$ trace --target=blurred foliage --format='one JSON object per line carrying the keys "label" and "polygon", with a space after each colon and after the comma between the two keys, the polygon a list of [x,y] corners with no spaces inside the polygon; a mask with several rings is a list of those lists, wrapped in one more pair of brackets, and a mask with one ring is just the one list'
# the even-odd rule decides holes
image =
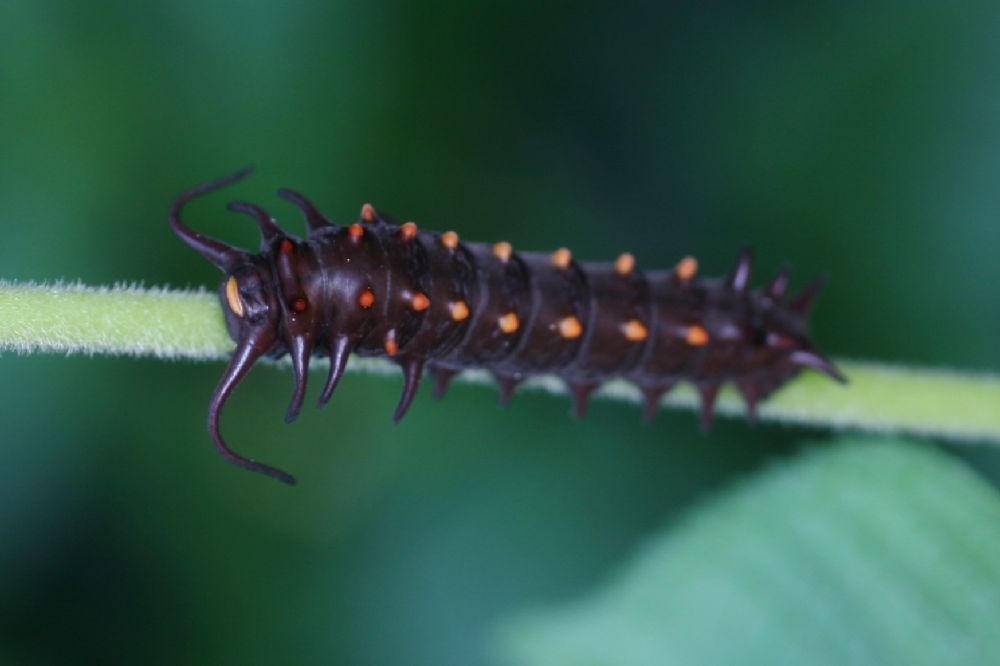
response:
{"label": "blurred foliage", "polygon": [[503,644],[512,664],[615,666],[690,664],[781,664],[980,665],[1000,662],[1000,529],[1000,495],[963,465],[933,449],[914,442],[866,438],[835,442],[779,465],[690,515],[671,531],[645,545],[639,557],[628,563],[596,597],[560,610],[526,615],[507,626]]}
{"label": "blurred foliage", "polygon": [[[800,283],[820,271],[832,276],[814,320],[816,340],[832,354],[971,369],[1000,370],[1000,308],[996,307],[1000,150],[997,7],[988,1],[918,6],[902,2],[738,3],[245,3],[217,0],[158,3],[11,0],[0,5],[0,278],[214,286],[219,274],[169,233],[165,215],[173,196],[196,183],[254,161],[261,171],[231,196],[258,200],[294,229],[301,222],[272,192],[286,184],[306,192],[336,220],[351,220],[364,200],[429,228],[451,227],[472,240],[509,239],[517,249],[549,249],[566,243],[583,259],[606,260],[628,248],[649,268],[695,253],[708,274],[727,271],[744,241],[756,244],[762,280],[790,259]],[[222,367],[106,358],[13,357],[0,358],[0,660],[9,663],[482,663],[491,624],[517,609],[574,598],[603,578],[650,531],[726,483],[794,451],[802,431],[724,422],[703,436],[691,414],[668,414],[644,428],[634,407],[597,402],[584,422],[569,420],[567,401],[533,393],[501,412],[490,389],[459,386],[440,404],[423,392],[403,424],[390,425],[401,380],[350,376],[327,409],[285,427],[282,417],[292,387],[286,371],[258,369],[230,403],[226,433],[235,445],[298,473],[301,485],[292,491],[228,466],[213,452],[204,428],[205,405]],[[219,197],[191,209],[197,228],[253,248],[253,225],[225,212]],[[1000,475],[996,452],[957,449],[995,482]]]}

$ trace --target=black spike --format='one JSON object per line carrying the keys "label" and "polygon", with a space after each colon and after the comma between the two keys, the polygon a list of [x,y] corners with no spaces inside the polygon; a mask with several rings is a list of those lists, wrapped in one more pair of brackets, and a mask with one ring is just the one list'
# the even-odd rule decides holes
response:
{"label": "black spike", "polygon": [[453,379],[460,371],[446,368],[439,366],[431,366],[430,370],[435,380],[434,398],[440,400],[447,392]]}
{"label": "black spike", "polygon": [[262,249],[267,250],[274,241],[287,236],[287,234],[283,231],[263,208],[250,203],[237,201],[229,203],[227,208],[233,212],[246,214],[254,218],[260,228],[262,239]]}
{"label": "black spike", "polygon": [[667,385],[653,386],[639,386],[644,398],[644,410],[643,415],[644,421],[649,422],[653,421],[659,410],[663,396],[673,388],[674,384],[673,382]]}
{"label": "black spike", "polygon": [[701,398],[701,413],[700,417],[702,430],[706,431],[710,429],[714,420],[715,404],[720,385],[715,383],[704,383],[696,385]]}
{"label": "black spike", "polygon": [[584,383],[575,383],[567,381],[567,385],[573,398],[574,402],[573,414],[575,418],[581,419],[586,415],[591,395],[598,388],[599,383],[588,382]]}
{"label": "black spike", "polygon": [[334,226],[332,222],[322,214],[314,204],[304,196],[296,191],[286,188],[282,188],[277,191],[278,196],[295,205],[301,210],[306,220],[311,235],[324,229],[329,228]]}
{"label": "black spike", "polygon": [[787,291],[790,282],[791,270],[789,266],[784,266],[775,277],[767,289],[768,295],[774,299],[780,299]]}
{"label": "black spike", "polygon": [[801,349],[792,352],[788,360],[795,365],[811,368],[829,376],[839,382],[846,384],[848,380],[837,367],[833,363],[818,352],[810,349]]}
{"label": "black spike", "polygon": [[309,366],[312,349],[312,342],[309,336],[304,334],[291,336],[288,346],[292,362],[295,385],[295,390],[285,418],[287,424],[294,421],[300,413],[306,392]]}
{"label": "black spike", "polygon": [[499,402],[500,406],[504,407],[508,405],[522,379],[511,375],[502,374],[494,371],[493,374],[500,388],[500,395]]}
{"label": "black spike", "polygon": [[819,295],[827,280],[826,276],[820,276],[807,285],[802,291],[793,298],[789,305],[790,309],[802,315],[808,314]]}
{"label": "black spike", "polygon": [[394,423],[399,423],[405,415],[409,408],[418,390],[423,371],[424,359],[420,358],[409,358],[401,364],[404,372],[404,386],[402,394],[393,417]]}
{"label": "black spike", "polygon": [[324,387],[318,402],[318,407],[322,407],[328,402],[345,370],[352,347],[352,340],[347,336],[343,335],[335,338],[332,343],[329,351],[330,365],[329,373]]}
{"label": "black spike", "polygon": [[729,284],[732,289],[737,292],[744,292],[749,284],[752,270],[753,260],[753,250],[748,246],[742,249],[736,266],[730,278]]}
{"label": "black spike", "polygon": [[746,412],[748,421],[752,424],[756,424],[758,420],[757,404],[759,400],[759,395],[755,384],[749,381],[744,381],[737,384],[740,391],[744,398],[746,406]]}

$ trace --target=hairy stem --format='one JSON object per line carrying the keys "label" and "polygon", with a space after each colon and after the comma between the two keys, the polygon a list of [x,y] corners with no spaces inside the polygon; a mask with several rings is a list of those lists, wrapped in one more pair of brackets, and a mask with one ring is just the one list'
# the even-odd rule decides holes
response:
{"label": "hairy stem", "polygon": [[[147,356],[172,359],[219,360],[227,357],[235,347],[225,330],[222,313],[216,295],[203,291],[178,291],[130,286],[95,288],[74,284],[43,285],[0,282],[0,349],[21,353],[50,352]],[[846,388],[808,371],[760,406],[760,419],[843,429],[915,434],[952,440],[1000,442],[1000,376],[842,360],[837,361],[851,382]],[[604,386],[597,397],[638,402],[641,396],[635,387],[624,381],[613,381]],[[384,373],[399,373],[398,366],[381,360],[353,358],[347,369]],[[691,408],[697,406],[697,397],[691,387],[680,387],[669,395],[664,404]],[[742,414],[744,407],[734,390],[724,390],[718,405],[720,414]],[[525,385],[565,394],[565,386],[555,377],[538,377]],[[476,382],[492,382],[485,371],[468,371],[460,379]]]}

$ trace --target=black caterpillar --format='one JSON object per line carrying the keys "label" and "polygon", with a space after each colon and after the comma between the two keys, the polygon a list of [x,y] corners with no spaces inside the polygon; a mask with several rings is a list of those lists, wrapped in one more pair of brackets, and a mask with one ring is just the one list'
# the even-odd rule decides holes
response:
{"label": "black caterpillar", "polygon": [[220,434],[220,414],[226,399],[261,355],[291,354],[296,386],[286,419],[289,423],[299,414],[305,394],[311,354],[330,357],[330,372],[318,404],[328,402],[352,352],[367,356],[389,356],[401,365],[406,383],[394,417],[398,423],[411,405],[425,367],[437,378],[436,397],[443,395],[453,377],[465,368],[486,367],[497,377],[504,405],[525,377],[549,372],[564,378],[574,397],[576,415],[583,416],[592,391],[614,376],[634,381],[645,395],[647,419],[654,417],[662,396],[681,379],[693,381],[702,396],[702,425],[711,425],[717,391],[726,380],[734,382],[745,397],[750,419],[755,418],[755,405],[807,366],[843,382],[845,377],[808,340],[807,315],[824,281],[817,279],[791,300],[785,298],[790,273],[784,268],[765,290],[748,291],[753,253],[744,248],[733,272],[723,279],[697,279],[697,262],[688,256],[672,270],[643,273],[635,269],[633,256],[624,253],[612,264],[577,264],[565,247],[551,254],[513,252],[510,244],[461,243],[456,233],[419,231],[414,223],[397,224],[366,203],[356,224],[336,226],[302,195],[283,188],[277,194],[302,210],[310,231],[305,241],[285,233],[262,207],[235,201],[228,209],[254,217],[262,235],[261,252],[255,255],[197,233],[180,221],[181,210],[190,200],[248,177],[252,167],[190,190],[175,201],[170,212],[171,227],[180,238],[227,274],[219,289],[229,331],[238,347],[211,400],[207,426],[219,451],[234,463],[293,485],[292,475],[235,454]]}

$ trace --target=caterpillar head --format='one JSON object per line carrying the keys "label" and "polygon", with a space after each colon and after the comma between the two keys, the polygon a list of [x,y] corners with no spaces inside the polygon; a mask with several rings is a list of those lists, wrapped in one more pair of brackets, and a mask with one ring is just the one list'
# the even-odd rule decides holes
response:
{"label": "caterpillar head", "polygon": [[[170,214],[171,226],[178,237],[227,274],[220,287],[220,295],[226,316],[228,330],[238,344],[226,371],[215,390],[209,407],[208,428],[219,452],[233,463],[250,470],[260,472],[290,484],[295,482],[292,476],[283,471],[241,456],[230,449],[221,436],[220,425],[221,412],[231,393],[258,359],[276,347],[283,313],[267,261],[262,256],[253,256],[242,250],[196,232],[183,223],[180,215],[185,204],[196,197],[221,188],[243,179],[251,173],[251,167],[229,176],[207,183],[187,192],[175,201]],[[239,204],[235,204],[230,208],[244,213]],[[300,383],[304,392],[304,378]]]}
{"label": "caterpillar head", "polygon": [[225,314],[228,331],[234,340],[241,340],[251,337],[261,337],[268,331],[274,331],[278,329],[280,313],[269,274],[268,267],[258,262],[249,262],[236,268],[223,280],[219,288],[219,294]]}

